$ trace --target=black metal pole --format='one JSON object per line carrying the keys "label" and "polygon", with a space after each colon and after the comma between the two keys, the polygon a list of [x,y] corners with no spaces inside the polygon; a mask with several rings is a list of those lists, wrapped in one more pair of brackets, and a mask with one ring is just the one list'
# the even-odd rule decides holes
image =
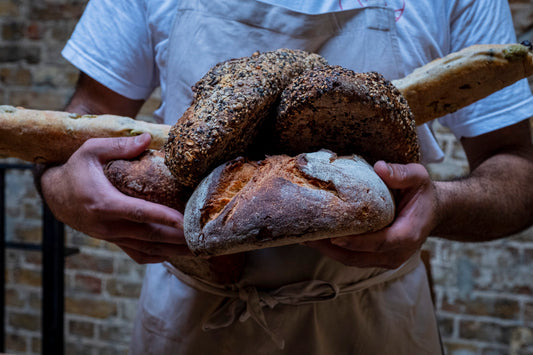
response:
{"label": "black metal pole", "polygon": [[56,220],[47,206],[43,203],[43,251],[42,290],[43,294],[42,321],[42,354],[59,355],[64,354],[64,257],[65,252],[64,243],[64,225],[60,222]]}
{"label": "black metal pole", "polygon": [[6,263],[5,240],[6,236],[5,217],[5,170],[0,169],[0,260],[0,329],[0,352],[5,352],[5,309],[6,305],[5,300],[5,279]]}

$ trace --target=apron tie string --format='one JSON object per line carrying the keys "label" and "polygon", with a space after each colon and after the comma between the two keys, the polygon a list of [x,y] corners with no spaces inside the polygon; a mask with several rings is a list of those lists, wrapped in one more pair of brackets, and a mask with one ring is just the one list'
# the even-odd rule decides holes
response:
{"label": "apron tie string", "polygon": [[192,288],[226,298],[219,307],[209,315],[202,325],[202,329],[206,331],[228,327],[238,318],[240,322],[244,322],[251,318],[263,329],[280,349],[284,348],[284,339],[273,331],[267,323],[263,308],[267,307],[272,309],[279,304],[290,305],[298,305],[328,301],[334,299],[339,295],[357,292],[375,285],[398,278],[415,269],[419,262],[419,257],[415,255],[397,269],[389,270],[368,279],[361,281],[339,286],[332,283],[320,280],[313,280],[294,283],[285,285],[277,289],[266,291],[260,290],[253,286],[238,287],[234,284],[232,288],[225,287],[185,274],[169,263],[164,263],[167,270],[183,282]]}

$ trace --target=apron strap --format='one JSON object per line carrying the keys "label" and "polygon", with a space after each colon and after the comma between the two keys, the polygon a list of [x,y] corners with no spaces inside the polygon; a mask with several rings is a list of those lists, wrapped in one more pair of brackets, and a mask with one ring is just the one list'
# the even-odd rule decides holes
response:
{"label": "apron strap", "polygon": [[181,281],[194,289],[226,298],[220,307],[210,314],[201,326],[204,331],[228,327],[238,318],[240,322],[244,322],[250,318],[254,320],[269,336],[280,350],[284,348],[284,339],[269,328],[263,310],[264,306],[273,309],[277,304],[292,305],[299,305],[329,301],[340,295],[358,292],[376,285],[399,278],[413,271],[420,263],[419,251],[397,269],[389,270],[363,281],[339,285],[321,280],[312,280],[288,284],[274,290],[261,290],[253,286],[238,287],[237,285],[226,287],[219,285],[185,274],[169,263],[163,263],[167,270]]}

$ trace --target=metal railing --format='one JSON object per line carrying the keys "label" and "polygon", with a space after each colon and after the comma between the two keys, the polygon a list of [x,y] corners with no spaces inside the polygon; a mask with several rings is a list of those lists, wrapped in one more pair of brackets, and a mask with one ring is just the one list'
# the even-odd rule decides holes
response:
{"label": "metal railing", "polygon": [[6,254],[6,248],[23,250],[42,251],[42,289],[41,328],[42,354],[64,355],[64,261],[66,256],[76,253],[78,249],[65,248],[64,244],[65,238],[65,232],[64,225],[55,219],[47,206],[43,203],[42,224],[42,244],[12,242],[6,241],[6,182],[6,171],[11,169],[22,170],[32,169],[32,165],[26,164],[20,164],[0,163],[0,276],[0,353],[5,352],[6,316],[5,308],[6,304],[5,294]]}

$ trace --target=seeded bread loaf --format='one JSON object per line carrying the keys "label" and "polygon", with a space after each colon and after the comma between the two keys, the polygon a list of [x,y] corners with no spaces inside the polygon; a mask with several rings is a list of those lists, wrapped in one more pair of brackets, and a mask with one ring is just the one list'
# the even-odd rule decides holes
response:
{"label": "seeded bread loaf", "polygon": [[185,186],[195,187],[206,174],[217,166],[240,155],[246,154],[266,118],[275,113],[275,103],[283,89],[291,78],[308,69],[325,65],[326,61],[320,56],[297,50],[280,49],[272,52],[256,53],[249,57],[233,59],[217,64],[193,87],[194,97],[191,105],[171,129],[168,141],[165,147],[166,163],[176,178]]}
{"label": "seeded bread loaf", "polygon": [[295,78],[282,93],[275,125],[276,135],[275,142],[280,145],[279,151],[289,154],[295,154],[314,151],[322,148],[329,149],[340,155],[359,154],[371,163],[381,159],[389,162],[402,163],[418,162],[420,154],[415,122],[407,103],[398,90],[379,73],[359,73],[337,66],[327,66],[311,70]]}
{"label": "seeded bread loaf", "polygon": [[389,190],[370,165],[358,156],[338,157],[330,151],[323,150],[318,152],[302,154],[295,157],[283,155],[270,156],[259,162],[238,158],[218,167],[201,182],[187,203],[184,218],[185,237],[192,252],[198,255],[220,255],[338,236],[357,234],[381,229],[390,223],[394,216],[394,203]]}

